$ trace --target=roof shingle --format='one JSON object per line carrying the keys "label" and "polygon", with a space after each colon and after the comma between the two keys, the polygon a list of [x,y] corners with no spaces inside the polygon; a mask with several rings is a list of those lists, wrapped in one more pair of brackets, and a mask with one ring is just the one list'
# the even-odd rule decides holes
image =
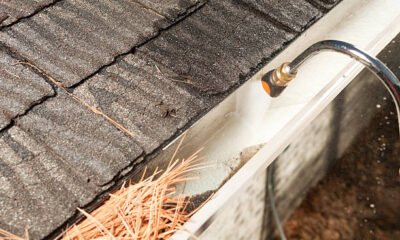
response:
{"label": "roof shingle", "polygon": [[54,95],[54,92],[50,84],[49,84],[40,76],[31,70],[26,66],[19,63],[19,60],[12,57],[4,48],[0,46],[0,130],[9,124],[12,119],[19,115],[24,113],[28,109],[36,103],[47,97]]}
{"label": "roof shingle", "polygon": [[177,80],[174,73],[164,68],[158,67],[156,63],[139,54],[131,54],[126,56],[117,63],[107,68],[78,87],[73,93],[89,104],[104,112],[130,130],[134,135],[135,140],[149,153],[162,144],[176,133],[180,129],[184,127],[191,119],[199,114],[206,107],[202,100],[191,94],[183,88],[175,83]]}
{"label": "roof shingle", "polygon": [[82,177],[100,186],[108,183],[124,168],[133,162],[143,151],[132,138],[128,137],[100,116],[92,112],[77,101],[64,93],[59,93],[57,97],[51,99],[37,106],[24,116],[16,119],[16,124],[23,130],[27,131],[36,139],[44,144],[53,152],[60,156],[72,166],[82,173]]}
{"label": "roof shingle", "polygon": [[5,29],[0,35],[0,40],[12,48],[17,49],[21,55],[67,86],[70,86],[77,83],[94,72],[102,66],[111,63],[116,56],[129,51],[133,47],[155,35],[159,28],[159,23],[163,22],[163,18],[150,12],[133,1],[126,0],[111,2],[107,0],[98,1],[96,0],[86,1],[64,0],[38,13],[28,20],[24,21]]}
{"label": "roof shingle", "polygon": [[[271,21],[280,22],[289,28],[297,32],[301,32],[307,25],[321,15],[321,12],[305,0],[292,1],[270,0],[239,0],[239,2],[243,2],[254,9],[263,13],[271,17]],[[297,21],[293,21],[294,18]]]}
{"label": "roof shingle", "polygon": [[0,27],[11,24],[15,22],[19,19],[30,15],[35,13],[35,12],[52,3],[56,0],[32,0],[28,1],[24,0],[14,0],[10,1],[8,0],[0,1]]}
{"label": "roof shingle", "polygon": [[196,91],[208,94],[215,94],[222,93],[239,83],[240,77],[246,75],[265,58],[281,48],[284,43],[293,38],[293,34],[277,27],[262,16],[255,14],[234,1],[212,1],[180,23],[138,49],[156,62],[175,72],[179,76],[186,76],[190,78]]}

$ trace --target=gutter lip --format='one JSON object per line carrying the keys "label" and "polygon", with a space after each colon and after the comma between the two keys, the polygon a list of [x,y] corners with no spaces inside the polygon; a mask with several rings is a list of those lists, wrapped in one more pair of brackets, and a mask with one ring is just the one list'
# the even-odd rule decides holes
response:
{"label": "gutter lip", "polygon": [[[290,140],[318,115],[357,75],[364,68],[359,64],[349,59],[342,62],[337,69],[326,74],[330,79],[325,85],[321,85],[319,89],[311,93],[304,93],[308,96],[297,104],[302,110],[292,115],[282,126],[285,131],[277,132],[268,138],[267,144],[263,147],[221,187],[211,199],[184,225],[182,229],[174,234],[171,239],[176,240],[191,239],[193,235],[200,236],[214,221],[222,211],[224,206],[248,183],[253,176],[260,173],[267,168],[276,157],[290,144]],[[334,8],[325,16],[307,30],[288,47],[232,94],[228,98],[235,97],[235,94],[240,96],[240,91],[244,91],[246,86],[259,80],[263,74],[276,67],[285,60],[291,59],[314,42],[329,38],[347,41],[374,55],[378,54],[400,31],[400,13],[384,10],[388,8],[399,9],[400,5],[396,0],[358,0],[348,1],[344,0]],[[302,78],[293,82],[280,98],[272,100],[271,107],[277,111],[281,105],[287,107],[301,88],[308,83],[306,75]],[[310,72],[311,66],[315,68],[315,64],[322,59],[328,60],[333,59],[331,54],[308,62],[306,71]],[[383,23],[380,30],[372,23],[380,21]],[[218,111],[221,104],[216,107],[211,111]],[[193,130],[199,124],[195,124],[188,131]],[[369,28],[374,28],[372,33],[365,30]],[[358,33],[358,37],[351,36]],[[356,26],[364,28],[359,30]],[[324,70],[327,66],[321,66]],[[368,40],[364,39],[366,35]]]}

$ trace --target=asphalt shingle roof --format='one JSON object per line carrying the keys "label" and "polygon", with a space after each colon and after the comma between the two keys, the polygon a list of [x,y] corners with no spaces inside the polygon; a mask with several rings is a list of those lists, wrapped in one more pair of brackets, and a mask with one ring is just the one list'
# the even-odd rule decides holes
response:
{"label": "asphalt shingle roof", "polygon": [[0,1],[0,13],[10,16],[0,24],[0,227],[21,235],[27,225],[32,239],[39,239],[57,231],[69,220],[74,219],[77,207],[91,206],[96,198],[121,181],[126,172],[149,155],[155,156],[160,148],[202,116],[241,84],[337,2],[328,0],[287,1],[265,0],[223,0],[219,1],[179,0],[124,0],[120,1],[96,0],[22,1]]}

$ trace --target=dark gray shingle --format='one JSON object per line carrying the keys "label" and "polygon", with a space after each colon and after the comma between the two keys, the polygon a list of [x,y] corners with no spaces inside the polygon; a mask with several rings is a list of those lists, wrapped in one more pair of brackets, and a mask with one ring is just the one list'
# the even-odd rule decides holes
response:
{"label": "dark gray shingle", "polygon": [[123,125],[131,131],[134,135],[135,140],[149,153],[159,146],[176,133],[179,129],[184,127],[190,120],[201,112],[205,107],[203,102],[180,86],[176,84],[178,80],[174,74],[166,69],[158,67],[156,63],[147,59],[140,54],[130,54],[117,63],[107,68],[101,73],[96,75],[77,88],[74,93],[91,105],[101,110]]}
{"label": "dark gray shingle", "polygon": [[17,49],[20,54],[54,77],[68,86],[75,84],[101,67],[109,63],[118,55],[126,52],[136,45],[155,35],[163,18],[143,8],[138,4],[131,0],[113,1],[103,0],[99,1],[95,0],[86,1],[64,0],[26,20],[6,29],[0,33],[0,40],[4,42],[10,47]]}
{"label": "dark gray shingle", "polygon": [[26,66],[19,63],[19,61],[8,54],[2,46],[0,46],[0,130],[9,124],[11,120],[18,115],[22,114],[34,104],[44,98],[54,94],[52,87],[40,76],[31,70]]}
{"label": "dark gray shingle", "polygon": [[319,16],[321,16],[321,12],[316,8],[309,3],[303,0],[293,1],[271,0],[238,0],[244,2],[253,8],[271,17],[274,21],[281,22],[281,23],[297,32],[301,32],[310,22],[314,20]]}
{"label": "dark gray shingle", "polygon": [[137,50],[146,54],[157,63],[170,69],[180,76],[190,78],[196,91],[211,94],[222,93],[238,83],[241,77],[245,75],[265,58],[270,56],[273,52],[281,48],[284,43],[295,36],[280,29],[262,17],[251,12],[233,1],[212,1],[180,23],[162,34],[154,40],[146,44]]}
{"label": "dark gray shingle", "polygon": [[77,101],[62,92],[57,97],[49,100],[36,107],[26,115],[16,120],[16,125],[32,134],[36,139],[46,145],[53,152],[60,156],[82,173],[83,177],[98,185],[103,185],[108,183],[118,172],[138,158],[142,151],[140,147],[130,138],[116,128],[100,116],[92,112]]}
{"label": "dark gray shingle", "polygon": [[84,205],[94,198],[101,188],[92,183],[88,183],[77,165],[72,164],[55,153],[44,144],[39,141],[28,131],[24,131],[17,127],[13,127],[1,134],[0,140],[0,228],[5,229],[23,237],[25,227],[29,227],[29,231],[30,239],[38,239],[48,234],[61,224],[67,219],[72,216],[75,211],[76,207]]}
{"label": "dark gray shingle", "polygon": [[171,20],[173,20],[186,12],[187,10],[188,9],[197,4],[206,1],[204,0],[138,0],[136,1],[151,9]]}
{"label": "dark gray shingle", "polygon": [[54,2],[56,0],[2,0],[0,3],[0,27],[6,25],[16,22],[19,19],[33,14],[40,9]]}
{"label": "dark gray shingle", "polygon": [[322,10],[326,11],[334,7],[337,3],[341,1],[342,0],[308,0],[308,2],[309,2],[315,6],[322,9]]}

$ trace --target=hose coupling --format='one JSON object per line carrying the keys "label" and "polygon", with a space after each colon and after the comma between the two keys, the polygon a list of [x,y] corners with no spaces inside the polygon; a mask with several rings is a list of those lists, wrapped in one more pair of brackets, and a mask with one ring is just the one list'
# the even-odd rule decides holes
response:
{"label": "hose coupling", "polygon": [[277,68],[265,74],[262,78],[262,85],[264,89],[271,97],[275,97],[279,96],[284,89],[285,89],[289,82],[295,78],[296,76],[296,72],[294,72],[294,73],[290,71],[289,63],[284,63]]}

